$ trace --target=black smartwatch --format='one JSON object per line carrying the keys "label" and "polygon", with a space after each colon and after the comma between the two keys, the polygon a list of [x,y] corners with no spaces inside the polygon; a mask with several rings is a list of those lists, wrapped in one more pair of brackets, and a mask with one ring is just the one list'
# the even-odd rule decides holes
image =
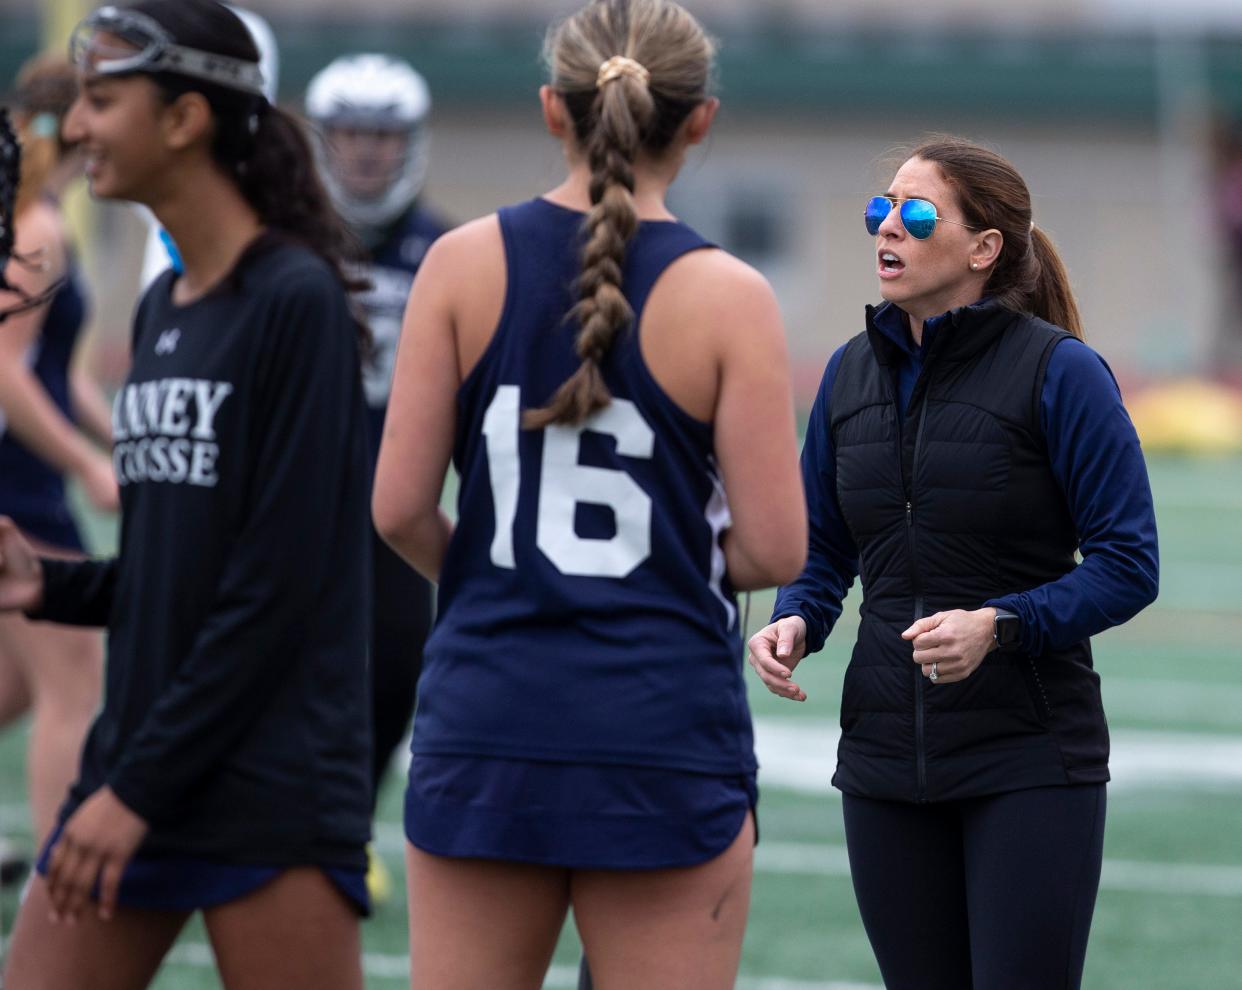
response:
{"label": "black smartwatch", "polygon": [[996,608],[994,622],[994,641],[998,648],[1008,648],[1018,645],[1021,633],[1021,621],[1018,615],[1007,610]]}

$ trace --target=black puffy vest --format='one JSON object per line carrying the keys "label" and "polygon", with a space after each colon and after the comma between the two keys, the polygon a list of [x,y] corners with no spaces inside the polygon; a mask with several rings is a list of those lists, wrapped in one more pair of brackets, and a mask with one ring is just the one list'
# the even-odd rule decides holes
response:
{"label": "black puffy vest", "polygon": [[956,799],[1031,787],[1107,780],[1108,736],[1088,641],[1034,658],[1013,649],[991,651],[973,675],[961,683],[933,685],[924,679],[901,632],[916,618],[944,610],[981,608],[986,600],[1055,580],[1075,568],[1076,529],[1049,464],[1040,419],[1040,398],[1048,357],[1066,332],[1035,318],[990,303],[954,310],[929,347],[904,420],[896,410],[895,345],[879,331],[868,307],[868,330],[847,344],[833,387],[829,416],[836,457],[837,493],[844,518],[858,549],[863,599],[859,632],[843,688],[839,758],[834,784],[846,792],[882,799],[921,801]]}

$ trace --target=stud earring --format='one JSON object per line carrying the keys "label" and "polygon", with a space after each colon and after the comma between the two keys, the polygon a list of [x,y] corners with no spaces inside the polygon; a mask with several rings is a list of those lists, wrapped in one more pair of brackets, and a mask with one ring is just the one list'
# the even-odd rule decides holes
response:
{"label": "stud earring", "polygon": [[977,270],[979,266],[977,262],[972,262],[970,266],[972,270]]}

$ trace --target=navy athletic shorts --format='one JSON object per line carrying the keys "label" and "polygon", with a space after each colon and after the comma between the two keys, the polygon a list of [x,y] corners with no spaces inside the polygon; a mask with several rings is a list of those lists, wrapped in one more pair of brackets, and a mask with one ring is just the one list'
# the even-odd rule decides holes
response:
{"label": "navy athletic shorts", "polygon": [[485,858],[581,869],[650,869],[694,866],[720,855],[737,837],[748,813],[755,809],[758,797],[755,774],[716,775],[646,767],[568,764],[482,757],[413,755],[404,805],[406,838],[419,849],[442,856]]}
{"label": "navy athletic shorts", "polygon": [[[258,889],[289,867],[229,863],[189,857],[180,858],[135,856],[127,865],[122,875],[117,901],[121,906],[140,909],[178,911],[192,911],[214,907],[243,897]],[[370,915],[371,907],[365,880],[365,871],[325,866],[322,870],[363,917]],[[36,865],[37,873],[46,877],[51,851],[61,833],[62,825],[58,824],[43,847]],[[98,887],[92,891],[92,898],[98,898]]]}

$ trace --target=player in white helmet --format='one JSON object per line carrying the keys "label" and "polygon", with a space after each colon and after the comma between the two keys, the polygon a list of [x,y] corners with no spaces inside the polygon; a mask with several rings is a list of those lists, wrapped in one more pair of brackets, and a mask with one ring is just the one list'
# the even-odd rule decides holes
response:
{"label": "player in white helmet", "polygon": [[[371,283],[358,297],[364,308],[373,339],[372,358],[363,370],[372,442],[372,469],[382,433],[401,321],[414,276],[433,241],[448,228],[444,221],[425,206],[420,197],[427,169],[430,92],[422,76],[405,62],[384,54],[351,54],[334,60],[312,79],[305,98],[305,110],[317,135],[321,173],[335,204],[367,250],[367,262],[357,274]],[[373,531],[373,598],[371,654],[373,720],[375,735],[373,777],[376,794],[392,754],[410,726],[424,643],[432,621],[431,585],[395,554]],[[381,862],[373,857],[367,880],[374,900],[383,901],[390,882]]]}
{"label": "player in white helmet", "polygon": [[324,179],[341,213],[368,246],[377,247],[408,212],[422,190],[428,163],[427,119],[431,108],[431,95],[424,78],[405,61],[382,54],[355,54],[336,59],[313,78],[306,94],[306,114],[320,129]]}

